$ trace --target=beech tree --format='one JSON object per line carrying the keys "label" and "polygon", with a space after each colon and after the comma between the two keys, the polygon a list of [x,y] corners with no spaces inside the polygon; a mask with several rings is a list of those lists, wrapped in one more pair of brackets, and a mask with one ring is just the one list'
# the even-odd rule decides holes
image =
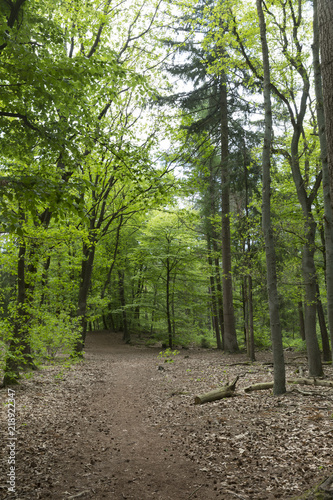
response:
{"label": "beech tree", "polygon": [[[18,283],[21,287],[18,310],[23,312],[29,286],[24,277],[25,265],[24,260],[27,253],[38,255],[38,245],[29,245],[24,223],[30,218],[36,225],[48,229],[52,219],[68,209],[76,211],[86,221],[85,193],[90,181],[81,174],[86,165],[91,165],[100,153],[111,152],[125,170],[139,160],[135,155],[119,151],[120,145],[124,145],[124,131],[128,127],[127,98],[143,106],[143,101],[151,99],[152,94],[148,80],[152,83],[157,78],[156,65],[165,55],[158,51],[137,51],[136,42],[145,36],[146,43],[155,43],[150,34],[152,25],[156,20],[159,4],[126,5],[120,10],[108,0],[101,4],[83,3],[78,7],[61,4],[56,8],[50,3],[31,5],[18,2],[17,6],[1,12],[4,42],[1,47],[1,77],[4,84],[1,88],[2,109],[0,115],[2,154],[7,169],[2,187],[10,185],[12,189],[5,192],[3,207],[6,214],[5,227],[9,232],[18,231],[23,239],[19,250]],[[95,233],[86,246],[77,315],[81,318],[84,338],[84,305],[91,272],[89,263],[94,251]],[[16,215],[8,204],[8,198],[16,187],[16,200],[22,196],[19,191],[22,184],[25,188],[25,213],[20,209]],[[101,199],[95,201],[97,209],[105,210],[107,194],[113,186],[114,177],[99,173],[106,183],[98,188],[104,190]],[[18,333],[13,336],[11,345],[15,352],[21,350],[21,339]],[[129,202],[150,188],[133,182],[140,187],[130,195]],[[122,129],[110,130],[118,112],[122,118]],[[112,29],[118,22],[122,27],[116,40],[112,35]],[[137,163],[131,175],[145,175]],[[13,159],[19,167],[16,172],[23,173],[23,183],[13,169]],[[19,371],[13,366],[6,371],[13,374],[13,381]],[[23,12],[22,23],[17,23],[18,15],[16,7]],[[125,150],[134,138],[127,135]],[[160,175],[150,175],[151,176],[161,184]],[[131,156],[131,164],[127,165],[124,159]],[[140,114],[136,111],[134,122],[138,120]],[[31,286],[29,292],[32,301],[33,290]],[[48,185],[52,190],[41,191]],[[39,189],[43,195],[35,197]],[[130,96],[122,101],[122,95]],[[92,226],[90,232],[99,229]],[[45,186],[39,181],[42,176]]]}

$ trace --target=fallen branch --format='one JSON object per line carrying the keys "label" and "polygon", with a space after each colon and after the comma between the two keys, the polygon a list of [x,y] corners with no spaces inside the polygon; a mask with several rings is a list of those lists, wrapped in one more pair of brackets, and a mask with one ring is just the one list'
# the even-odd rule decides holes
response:
{"label": "fallen branch", "polygon": [[203,485],[204,484],[202,484],[192,492],[188,497],[189,500]]}
{"label": "fallen branch", "polygon": [[[288,379],[287,381],[289,384],[302,385],[323,386],[324,387],[333,387],[333,381],[329,380],[322,380],[314,378],[300,378],[296,379]],[[273,388],[275,382],[264,382],[260,383],[254,384],[244,388],[244,390],[246,393],[259,390],[265,390]]]}
{"label": "fallen branch", "polygon": [[233,363],[226,365],[227,367],[238,366],[253,365],[253,362],[249,361],[245,361],[247,362],[241,362]]}
{"label": "fallen branch", "polygon": [[328,380],[324,380],[313,378],[301,378],[297,379],[289,379],[286,381],[290,384],[305,385],[310,385],[328,387],[333,387],[333,381]]}
{"label": "fallen branch", "polygon": [[230,397],[234,395],[236,384],[239,378],[239,376],[237,376],[233,383],[229,385],[222,387],[201,395],[195,397],[195,404],[203,404],[209,402],[215,401],[226,397]]}
{"label": "fallen branch", "polygon": [[242,500],[247,500],[247,498],[241,495],[236,493],[231,490],[224,490],[228,493],[233,495],[238,498]]}
{"label": "fallen branch", "polygon": [[64,500],[68,500],[77,499],[75,498],[83,497],[85,494],[89,494],[90,492],[90,490],[85,490],[81,492],[70,496],[65,498]]}
{"label": "fallen branch", "polygon": [[244,390],[246,393],[259,390],[265,390],[273,388],[274,382],[263,382],[265,383],[260,383],[254,384],[244,388]]}

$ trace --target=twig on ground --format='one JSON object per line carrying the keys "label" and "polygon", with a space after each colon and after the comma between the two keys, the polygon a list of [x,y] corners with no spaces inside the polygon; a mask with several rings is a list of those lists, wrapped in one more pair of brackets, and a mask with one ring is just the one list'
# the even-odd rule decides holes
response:
{"label": "twig on ground", "polygon": [[204,485],[202,484],[188,496],[188,500],[189,499]]}
{"label": "twig on ground", "polygon": [[85,490],[81,492],[74,495],[68,496],[70,497],[65,497],[65,499],[63,500],[72,500],[83,496],[88,493],[90,493],[90,490]]}
{"label": "twig on ground", "polygon": [[230,490],[224,490],[228,493],[233,495],[242,500],[247,500],[247,498],[234,492]]}

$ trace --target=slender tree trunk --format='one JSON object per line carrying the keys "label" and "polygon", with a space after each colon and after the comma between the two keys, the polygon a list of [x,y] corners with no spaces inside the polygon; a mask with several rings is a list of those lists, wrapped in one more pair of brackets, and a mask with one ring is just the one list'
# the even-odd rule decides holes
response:
{"label": "slender tree trunk", "polygon": [[168,336],[168,344],[170,349],[174,348],[173,347],[172,325],[171,319],[170,302],[170,289],[171,277],[170,262],[169,257],[167,257],[166,264],[166,310],[167,314]]}
{"label": "slender tree trunk", "polygon": [[43,265],[42,282],[41,284],[43,289],[40,301],[40,306],[42,306],[45,302],[46,298],[46,294],[45,292],[48,280],[48,271],[50,266],[51,260],[51,256],[49,255]]}
{"label": "slender tree trunk", "polygon": [[[215,273],[216,289],[217,301],[218,315],[220,330],[221,349],[224,349],[224,325],[223,306],[222,287],[220,274],[220,270],[219,259],[215,257]],[[215,245],[213,240],[213,246],[214,252],[217,251],[217,244],[215,250]]]}
{"label": "slender tree trunk", "polygon": [[[333,203],[333,67],[332,63],[333,45],[333,6],[331,0],[313,0],[314,14],[314,44],[313,42],[314,62],[315,88],[316,92],[318,129],[320,141],[323,175],[324,208],[325,220],[326,277],[327,295],[328,321],[331,343],[332,355],[333,357],[333,211],[332,207]],[[320,47],[322,64],[320,66],[318,44]]]}
{"label": "slender tree trunk", "polygon": [[242,303],[243,315],[243,319],[244,339],[245,343],[248,354],[249,348],[249,321],[248,308],[247,287],[247,276],[243,276],[243,281],[241,285]]}
{"label": "slender tree trunk", "polygon": [[221,76],[220,96],[221,114],[221,173],[222,195],[222,261],[223,273],[222,277],[223,297],[224,335],[224,349],[230,352],[234,352],[238,351],[238,346],[235,322],[233,299],[232,277],[231,254],[230,216],[230,186],[228,168],[229,153],[228,120],[227,91],[227,84],[225,74]]}
{"label": "slender tree trunk", "polygon": [[316,225],[314,220],[308,220],[306,226],[307,233],[306,236],[306,243],[303,249],[302,265],[303,271],[303,277],[305,284],[305,334],[307,350],[308,360],[309,376],[316,377],[322,376],[323,372],[322,367],[321,356],[316,331],[316,317],[317,305],[316,282],[316,271],[314,262],[315,242],[315,233]]}
{"label": "slender tree trunk", "polygon": [[303,303],[302,301],[298,301],[298,305],[299,321],[299,330],[300,336],[303,341],[305,341],[305,326],[303,308]]}
{"label": "slender tree trunk", "polygon": [[175,311],[175,292],[176,276],[176,272],[173,277],[172,284],[171,304],[172,320],[172,334],[174,340],[176,335],[176,330]]}
{"label": "slender tree trunk", "polygon": [[112,262],[109,268],[103,287],[101,293],[101,298],[102,300],[105,296],[108,285],[110,284],[112,272],[116,261],[120,239],[120,232],[123,222],[123,217],[121,214],[119,223],[117,228],[115,245],[114,250]]}
{"label": "slender tree trunk", "polygon": [[266,25],[262,8],[262,0],[256,0],[260,29],[264,74],[264,97],[265,123],[264,142],[262,155],[263,189],[262,199],[263,203],[262,214],[262,223],[265,242],[267,273],[267,284],[269,305],[270,323],[272,340],[274,371],[274,388],[273,390],[275,395],[286,393],[285,378],[285,368],[282,339],[282,335],[279,312],[279,303],[277,286],[276,263],[275,251],[273,235],[273,230],[271,222],[270,197],[270,156],[272,140],[272,111],[271,107],[269,54],[266,36]]}
{"label": "slender tree trunk", "polygon": [[331,358],[331,354],[328,333],[326,325],[325,316],[320,296],[320,292],[318,280],[316,284],[317,304],[317,311],[320,328],[321,334],[323,354],[323,360],[328,362]]}
{"label": "slender tree trunk", "polygon": [[249,195],[248,176],[248,172],[247,165],[245,160],[246,156],[246,152],[245,141],[244,142],[243,154],[244,162],[244,169],[245,191],[245,203],[246,219],[247,223],[246,227],[247,229],[246,248],[248,273],[247,278],[247,282],[248,288],[247,292],[248,300],[248,328],[247,351],[248,356],[251,361],[255,361],[254,327],[253,299],[253,284],[251,272],[252,265],[251,262],[251,240],[249,230]]}
{"label": "slender tree trunk", "polygon": [[74,354],[81,354],[84,348],[87,329],[87,321],[86,317],[87,309],[87,304],[93,268],[95,253],[95,242],[93,241],[89,244],[83,244],[83,259],[81,265],[81,278],[79,288],[78,301],[77,316],[80,322],[80,337],[75,344]]}
{"label": "slender tree trunk", "polygon": [[[216,318],[217,326],[214,321],[214,330],[216,335],[217,345],[218,349],[224,349],[224,328],[223,305],[222,283],[221,283],[219,259],[218,257],[219,253],[216,231],[211,221],[208,221],[207,236],[208,254],[210,258],[209,263],[212,270],[212,275],[210,279],[212,294],[212,301],[215,301],[212,305],[213,318]],[[216,203],[219,195],[216,188],[217,184],[214,174],[214,169],[212,163],[210,163],[209,187],[210,201],[210,216],[213,217],[216,215]],[[215,273],[213,273],[213,261],[215,266]],[[213,251],[214,257],[210,256]]]}
{"label": "slender tree trunk", "polygon": [[217,305],[217,301],[215,283],[214,277],[215,271],[213,264],[213,260],[211,254],[211,246],[210,239],[209,236],[207,240],[208,246],[208,260],[210,271],[210,290],[211,294],[212,314],[212,321],[217,343],[217,348],[222,350],[222,345],[219,327],[219,323]]}
{"label": "slender tree trunk", "polygon": [[249,336],[249,341],[248,356],[251,361],[255,361],[255,355],[254,332],[254,328],[253,305],[253,290],[252,277],[250,273],[248,276],[248,314],[249,322],[248,320],[249,330],[248,334]]}
{"label": "slender tree trunk", "polygon": [[155,285],[154,290],[153,306],[151,314],[151,322],[150,335],[152,336],[154,332],[155,311],[155,309],[157,302],[157,288]]}
{"label": "slender tree trunk", "polygon": [[118,273],[119,293],[120,301],[122,309],[122,313],[123,333],[123,340],[126,344],[130,342],[130,335],[128,325],[128,320],[126,310],[126,300],[125,296],[124,277],[124,271],[119,269]]}
{"label": "slender tree trunk", "polygon": [[20,245],[18,254],[17,275],[17,306],[12,321],[13,335],[10,343],[4,371],[5,373],[3,381],[4,386],[18,383],[20,369],[25,367],[26,365],[30,366],[32,362],[31,347],[30,347],[28,326],[29,314],[26,309],[26,291],[25,266],[26,245],[24,241]]}

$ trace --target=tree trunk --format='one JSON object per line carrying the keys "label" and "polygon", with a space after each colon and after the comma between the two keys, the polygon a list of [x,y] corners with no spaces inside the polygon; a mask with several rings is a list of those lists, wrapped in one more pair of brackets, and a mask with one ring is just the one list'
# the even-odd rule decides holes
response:
{"label": "tree trunk", "polygon": [[4,371],[3,386],[18,383],[20,368],[27,366],[33,367],[31,351],[29,340],[28,322],[29,320],[26,308],[26,290],[25,267],[26,243],[22,242],[19,248],[17,270],[17,308],[12,321],[13,335],[10,343]]}
{"label": "tree trunk", "polygon": [[[219,324],[220,329],[219,331],[220,333],[221,349],[224,349],[224,326],[223,305],[222,286],[221,281],[219,260],[216,256],[214,260],[215,264],[215,276],[216,288],[217,304]],[[214,235],[212,243],[214,252],[217,256],[217,245],[215,237],[217,235]]]}
{"label": "tree trunk", "polygon": [[247,321],[247,354],[251,361],[255,361],[254,329],[253,299],[253,287],[251,271],[252,264],[251,263],[251,240],[249,232],[248,224],[249,218],[249,199],[248,176],[248,172],[247,165],[245,160],[246,156],[245,141],[244,143],[244,151],[243,155],[244,161],[244,169],[245,191],[245,210],[246,214],[247,228],[246,249],[244,249],[244,253],[246,250],[246,256],[248,271],[247,280],[245,277],[245,284],[247,281],[247,297],[248,303],[247,312],[248,316]]}
{"label": "tree trunk", "polygon": [[308,361],[309,375],[313,377],[318,377],[323,375],[321,356],[316,331],[316,311],[317,307],[316,284],[316,271],[314,262],[315,242],[315,222],[312,218],[307,220],[306,228],[307,232],[306,237],[306,243],[303,249],[302,265],[303,271],[303,277],[305,284],[305,333]]}
{"label": "tree trunk", "polygon": [[317,281],[316,285],[317,303],[317,311],[320,328],[321,334],[322,344],[323,356],[323,360],[328,362],[331,358],[331,354],[328,334],[326,326],[325,317],[325,316],[320,296],[320,291],[319,286]]}
{"label": "tree trunk", "polygon": [[119,295],[121,305],[122,309],[122,320],[123,336],[123,340],[126,344],[130,342],[130,335],[128,325],[126,309],[126,300],[125,296],[124,279],[124,271],[119,269],[118,273]]}
{"label": "tree trunk", "polygon": [[282,335],[279,312],[279,303],[277,285],[276,264],[276,260],[272,226],[271,221],[270,196],[270,156],[272,140],[272,111],[271,107],[269,54],[266,36],[266,25],[262,8],[262,0],[256,0],[260,29],[264,74],[264,97],[265,123],[264,142],[262,156],[263,186],[262,203],[263,201],[262,216],[262,223],[265,242],[267,273],[267,285],[269,305],[270,323],[273,353],[274,371],[274,395],[282,394],[286,392],[285,379],[285,369],[282,339]]}
{"label": "tree trunk", "polygon": [[209,236],[207,240],[208,248],[208,260],[210,271],[210,291],[212,306],[212,321],[217,343],[217,348],[222,350],[222,345],[219,326],[218,310],[217,305],[217,301],[215,283],[214,277],[215,271],[211,254],[211,245]]}
{"label": "tree trunk", "polygon": [[95,242],[93,241],[89,244],[83,244],[83,259],[81,263],[81,277],[79,289],[78,300],[77,316],[80,322],[80,338],[77,340],[74,351],[74,355],[81,355],[84,348],[87,329],[87,321],[86,317],[87,309],[87,302],[88,298],[95,255]]}
{"label": "tree trunk", "polygon": [[166,311],[167,315],[168,335],[168,345],[171,350],[173,347],[172,324],[171,320],[170,301],[170,287],[171,277],[170,262],[169,257],[167,257],[166,266]]}
{"label": "tree trunk", "polygon": [[[320,141],[323,175],[324,206],[325,222],[326,273],[328,314],[328,322],[330,334],[332,353],[333,357],[333,211],[332,207],[333,203],[333,67],[332,63],[333,45],[333,6],[331,0],[314,0],[314,42],[313,46],[314,54],[314,64],[315,86],[317,102],[317,111],[318,129]],[[319,38],[321,57],[321,66],[319,60],[318,39]]]}
{"label": "tree trunk", "polygon": [[318,10],[319,32],[321,59],[322,76],[324,104],[326,130],[328,166],[330,177],[330,182],[331,202],[333,202],[333,117],[333,67],[332,63],[333,43],[333,5],[331,0],[318,0]]}
{"label": "tree trunk", "polygon": [[222,74],[221,79],[220,91],[221,115],[221,174],[222,196],[222,261],[223,273],[222,277],[223,299],[224,333],[224,349],[230,352],[234,352],[238,351],[238,346],[235,322],[233,299],[231,257],[230,213],[230,186],[228,168],[229,150],[228,125],[227,84],[225,74]]}
{"label": "tree trunk", "polygon": [[302,301],[298,301],[298,305],[299,323],[299,330],[300,336],[303,341],[305,341],[305,326],[303,310],[303,303]]}
{"label": "tree trunk", "polygon": [[253,308],[253,295],[252,288],[253,290],[252,281],[252,276],[249,274],[247,278],[248,284],[248,325],[249,329],[248,334],[249,338],[248,343],[248,356],[253,363],[255,360],[255,354],[254,335],[254,331]]}

